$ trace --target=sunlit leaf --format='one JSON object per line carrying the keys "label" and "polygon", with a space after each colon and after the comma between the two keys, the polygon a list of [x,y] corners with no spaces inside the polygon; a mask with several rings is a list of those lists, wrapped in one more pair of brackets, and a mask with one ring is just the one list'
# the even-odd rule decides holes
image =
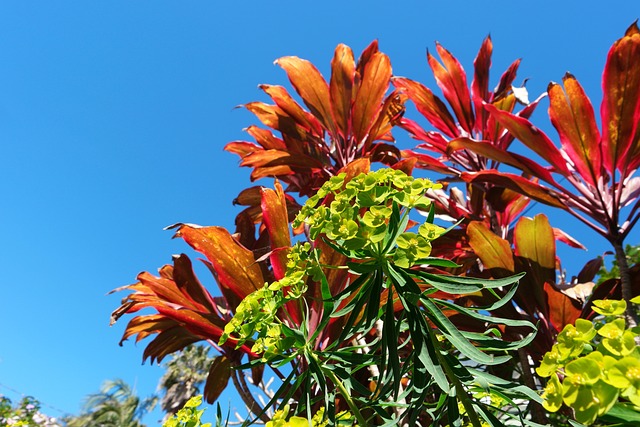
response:
{"label": "sunlit leaf", "polygon": [[514,264],[511,247],[508,241],[502,239],[489,230],[485,223],[474,221],[467,226],[467,233],[469,237],[469,243],[481,260],[486,269],[495,269],[505,275],[514,271]]}
{"label": "sunlit leaf", "polygon": [[[627,173],[628,169],[632,169],[640,163],[638,147],[640,140],[638,132],[638,124],[640,120],[640,75],[637,71],[640,66],[640,33],[636,22],[627,29],[624,36],[614,43],[609,52],[603,75],[603,97],[601,109],[603,128],[602,136],[604,143],[605,165],[611,174],[616,168],[623,173]],[[627,155],[634,154],[635,158]]]}

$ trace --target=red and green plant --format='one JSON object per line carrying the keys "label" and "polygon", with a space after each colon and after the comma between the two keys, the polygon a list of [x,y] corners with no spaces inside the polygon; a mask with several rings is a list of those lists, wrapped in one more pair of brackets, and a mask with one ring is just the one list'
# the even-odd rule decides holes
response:
{"label": "red and green plant", "polygon": [[[282,86],[262,86],[275,105],[257,102],[245,105],[268,129],[251,126],[247,130],[256,142],[235,141],[224,148],[241,156],[241,165],[253,168],[251,179],[276,178],[275,189],[249,187],[234,202],[248,207],[237,216],[234,235],[222,228],[176,224],[177,235],[202,254],[217,283],[221,296],[212,296],[194,275],[190,259],[182,253],[157,276],[142,272],[112,319],[150,307],[156,312],[136,316],[129,323],[122,339],[154,337],[143,354],[153,362],[198,341],[207,341],[218,350],[205,387],[205,399],[214,401],[231,379],[250,411],[268,423],[269,417],[248,386],[249,370],[253,385],[261,382],[266,363],[284,383],[268,406],[285,405],[290,397],[298,401],[290,413],[309,418],[323,407],[332,421],[340,410],[348,410],[360,424],[404,419],[431,423],[464,422],[501,425],[500,416],[518,416],[544,423],[547,416],[534,407],[522,411],[502,389],[520,375],[531,390],[536,385],[533,368],[554,345],[557,334],[571,324],[593,317],[590,300],[617,296],[628,302],[637,292],[632,283],[637,280],[624,255],[624,241],[640,216],[640,178],[633,176],[640,162],[640,76],[640,33],[635,23],[611,48],[603,76],[602,135],[597,127],[593,108],[574,76],[565,75],[564,86],[552,83],[548,89],[550,119],[560,135],[560,149],[529,120],[542,97],[530,103],[523,87],[514,87],[518,60],[502,74],[494,91],[489,90],[492,42],[486,38],[474,63],[474,76],[469,89],[462,65],[442,46],[435,47],[443,63],[430,54],[427,59],[447,104],[421,83],[392,75],[390,61],[373,42],[356,62],[350,48],[340,44],[333,55],[329,84],[309,61],[287,56],[275,62],[285,70],[305,109]],[[523,217],[533,201],[566,210],[608,240],[615,250],[621,278],[607,280],[592,295],[588,285],[599,269],[602,260],[588,261],[575,282],[567,283],[555,251],[556,241],[583,247],[544,216]],[[352,198],[345,183],[366,181],[373,161],[411,174],[415,166],[441,173],[446,188],[422,187],[405,197],[418,202],[407,205],[390,195],[377,183]],[[397,125],[422,142],[414,149],[398,150],[390,133]],[[480,370],[469,367],[503,355],[507,351],[518,351],[518,362]],[[410,205],[425,213],[429,225],[414,233],[405,228],[417,225],[401,212]],[[435,130],[426,130],[405,115],[404,103],[409,99]],[[516,138],[543,160],[545,165],[511,149]],[[445,234],[433,224],[434,215],[460,222]],[[303,234],[309,245],[294,244],[289,225],[300,211],[294,234]],[[508,283],[514,275],[520,279],[519,287],[494,287],[487,283]],[[507,414],[490,406],[502,404],[516,412]],[[310,199],[303,208],[290,193]],[[529,335],[531,323],[539,325],[537,335]],[[626,320],[633,326],[635,313],[628,311]],[[516,344],[525,337],[532,342],[527,347]],[[478,386],[491,383],[497,394]],[[289,377],[279,370],[291,363]]]}

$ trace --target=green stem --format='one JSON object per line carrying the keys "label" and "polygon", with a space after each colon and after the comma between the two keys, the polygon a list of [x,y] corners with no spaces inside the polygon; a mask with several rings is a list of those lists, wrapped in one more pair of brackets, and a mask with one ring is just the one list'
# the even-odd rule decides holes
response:
{"label": "green stem", "polygon": [[314,352],[310,351],[309,355],[314,358],[319,367],[321,368],[324,375],[328,378],[334,383],[345,400],[347,404],[357,420],[360,427],[367,427],[367,421],[361,413],[342,382],[331,370],[325,370],[323,366],[318,358]]}
{"label": "green stem", "polygon": [[443,368],[449,380],[453,383],[456,390],[456,395],[463,405],[471,423],[475,427],[482,427],[482,424],[475,410],[466,390],[464,388],[462,384],[442,355],[436,343],[438,342],[433,332],[430,328],[427,328],[431,341],[436,346],[435,351],[438,361]]}

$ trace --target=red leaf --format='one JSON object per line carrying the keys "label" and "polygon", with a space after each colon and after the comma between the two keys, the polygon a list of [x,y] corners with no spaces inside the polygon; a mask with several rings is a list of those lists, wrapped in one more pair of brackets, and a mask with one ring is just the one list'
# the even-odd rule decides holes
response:
{"label": "red leaf", "polygon": [[431,156],[415,152],[411,150],[402,150],[401,153],[403,158],[407,159],[412,158],[416,159],[416,166],[423,169],[433,170],[434,171],[445,174],[451,174],[452,170],[445,164]]}
{"label": "red leaf", "polygon": [[352,91],[355,73],[355,62],[352,50],[344,44],[339,44],[336,49],[331,64],[330,94],[333,116],[337,124],[339,130],[343,138],[347,139],[350,133],[352,97]]}
{"label": "red leaf", "polygon": [[439,132],[431,131],[427,132],[419,125],[411,119],[403,118],[400,122],[400,127],[401,127],[409,132],[413,138],[425,142],[424,144],[420,144],[416,147],[430,151],[435,151],[439,153],[446,153],[446,149],[449,141]]}
{"label": "red leaf", "polygon": [[377,140],[394,141],[394,139],[390,132],[392,128],[400,123],[406,109],[404,105],[409,97],[402,93],[396,90],[385,99],[385,100],[374,124],[370,130],[365,147],[365,151],[367,151],[372,143]]}
{"label": "red leaf", "polygon": [[550,101],[549,114],[552,123],[558,132],[563,147],[574,164],[577,171],[583,179],[596,188],[601,177],[600,135],[596,123],[593,108],[588,98],[580,85],[572,75],[568,74],[563,78],[564,92],[560,85],[551,83],[547,89]]}
{"label": "red leaf", "polygon": [[624,175],[640,163],[640,158],[627,157],[627,153],[637,154],[640,143],[638,128],[640,121],[640,58],[640,32],[636,22],[627,29],[625,36],[615,42],[609,52],[603,75],[603,98],[601,106],[601,111],[603,131],[602,139],[604,144],[605,164],[608,171],[613,175],[616,168]]}
{"label": "red leaf", "polygon": [[503,73],[495,90],[494,91],[494,102],[506,96],[507,93],[511,91],[511,87],[515,79],[517,71],[519,67],[521,60],[517,59],[511,64],[507,70]]}
{"label": "red leaf", "polygon": [[558,149],[546,135],[527,120],[505,111],[499,110],[489,103],[484,106],[495,119],[518,139],[548,162],[555,168],[557,172],[565,176],[570,174],[566,161]]}
{"label": "red leaf", "polygon": [[206,289],[202,285],[195,275],[192,268],[192,264],[190,260],[185,254],[181,254],[181,255],[173,257],[174,266],[173,273],[173,278],[177,286],[185,296],[203,307],[205,312],[215,312],[215,303],[212,297]]}
{"label": "red leaf", "polygon": [[484,141],[478,141],[467,138],[456,138],[450,142],[447,148],[448,153],[458,150],[467,149],[475,153],[501,163],[516,167],[526,173],[540,178],[552,184],[556,183],[549,171],[544,168],[532,160],[528,158],[515,153],[511,153]]}
{"label": "red leaf", "polygon": [[[483,104],[483,112],[488,115],[486,126],[486,130],[483,134],[484,139],[489,141],[496,146],[506,150],[514,138],[509,132],[505,132],[504,126],[497,122],[495,118],[486,111],[485,104]],[[516,97],[512,93],[491,103],[496,108],[500,110],[512,112],[514,110],[516,103]]]}
{"label": "red leaf", "polygon": [[583,267],[577,277],[578,283],[584,283],[593,281],[596,275],[597,275],[604,263],[604,259],[602,256],[598,256],[598,257],[588,261]]}
{"label": "red leaf", "polygon": [[473,132],[474,118],[470,96],[465,73],[463,67],[451,53],[436,42],[436,48],[443,62],[444,66],[439,63],[431,54],[427,53],[428,61],[434,74],[437,83],[453,110],[462,128],[469,134]]}
{"label": "red leaf", "polygon": [[470,183],[477,182],[487,182],[510,189],[525,195],[531,199],[539,201],[548,205],[567,210],[566,203],[563,203],[558,194],[552,190],[519,176],[504,172],[499,172],[495,170],[488,170],[471,173],[462,173],[461,178],[465,181]]}
{"label": "red leaf", "polygon": [[282,279],[286,272],[287,256],[288,250],[291,245],[288,217],[284,192],[280,184],[276,181],[275,186],[276,190],[267,189],[263,189],[261,203],[264,224],[269,235],[271,251],[270,259],[276,281]]}
{"label": "red leaf", "polygon": [[225,355],[220,355],[215,357],[211,365],[204,388],[204,398],[208,404],[214,403],[228,384],[229,379],[232,373],[230,359]]}
{"label": "red leaf", "polygon": [[486,121],[486,112],[483,107],[483,102],[490,102],[489,95],[489,73],[491,65],[491,57],[493,47],[491,37],[487,36],[483,42],[477,56],[474,61],[474,78],[471,85],[471,95],[473,102],[476,116],[475,121],[475,130],[481,130],[484,135]]}
{"label": "red leaf", "polygon": [[556,240],[566,244],[571,247],[579,249],[587,250],[587,248],[576,239],[571,236],[562,230],[557,228],[553,228],[554,236]]}
{"label": "red leaf", "polygon": [[399,149],[394,145],[381,143],[376,143],[378,144],[374,144],[370,152],[370,157],[372,162],[379,162],[388,165],[392,165],[396,163],[401,157],[401,153]]}
{"label": "red leaf", "polygon": [[425,86],[412,80],[400,77],[395,77],[392,81],[395,86],[403,91],[414,103],[418,111],[435,127],[449,137],[454,137],[458,135],[459,131],[452,116],[447,109],[446,105]]}

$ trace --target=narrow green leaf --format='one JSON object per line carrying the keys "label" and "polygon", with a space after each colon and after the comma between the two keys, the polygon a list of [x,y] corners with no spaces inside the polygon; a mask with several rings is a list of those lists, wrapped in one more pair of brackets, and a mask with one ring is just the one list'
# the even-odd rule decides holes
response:
{"label": "narrow green leaf", "polygon": [[457,311],[481,322],[485,322],[493,324],[501,324],[513,327],[528,327],[534,330],[536,330],[535,326],[530,322],[525,320],[521,320],[495,317],[490,315],[485,315],[480,313],[475,309],[460,306],[445,300],[437,300],[437,304],[443,305],[450,309]]}
{"label": "narrow green leaf", "polygon": [[426,258],[422,258],[415,261],[415,265],[425,265],[438,267],[451,268],[457,268],[462,266],[450,260],[434,257],[428,257]]}
{"label": "narrow green leaf", "polygon": [[439,328],[441,333],[463,354],[472,360],[478,363],[488,365],[496,365],[507,361],[511,358],[508,356],[498,356],[488,355],[479,350],[470,342],[466,339],[456,327],[440,310],[429,298],[423,298],[422,302],[425,308],[425,313],[434,324]]}
{"label": "narrow green leaf", "polygon": [[400,374],[400,366],[401,362],[398,352],[398,337],[396,334],[396,328],[394,322],[394,307],[392,293],[389,291],[386,306],[386,311],[384,319],[383,334],[383,344],[387,349],[387,357],[388,363],[391,367],[393,383],[394,395],[395,400],[397,400],[401,377]]}

